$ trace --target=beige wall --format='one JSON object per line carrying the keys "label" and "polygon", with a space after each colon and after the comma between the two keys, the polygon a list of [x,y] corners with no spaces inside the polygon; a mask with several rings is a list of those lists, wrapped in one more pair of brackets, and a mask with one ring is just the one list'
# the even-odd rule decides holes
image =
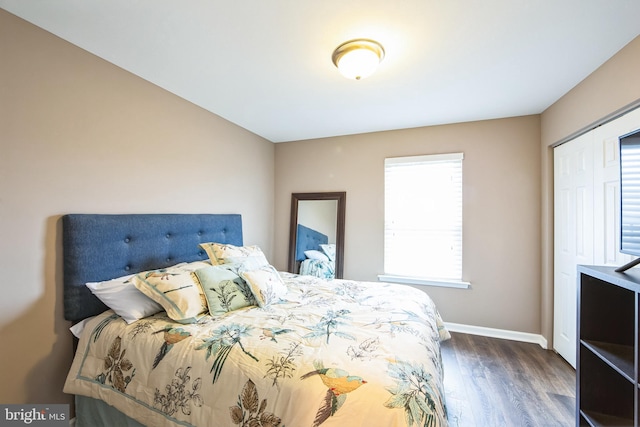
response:
{"label": "beige wall", "polygon": [[376,281],[378,274],[383,273],[383,162],[386,157],[455,152],[464,152],[464,278],[473,284],[470,290],[431,287],[426,290],[434,299],[446,321],[532,333],[540,333],[540,150],[540,128],[539,115],[515,118],[383,132],[277,144],[275,151],[276,172],[275,231],[275,261],[280,268],[286,267],[291,192],[346,191],[345,278]]}
{"label": "beige wall", "polygon": [[60,217],[64,213],[142,213],[155,212],[200,213],[239,213],[243,215],[245,243],[259,244],[270,256],[272,243],[274,169],[274,145],[234,125],[0,10],[0,288],[0,403],[66,403],[72,399],[60,391],[72,358],[72,342],[62,315]]}
{"label": "beige wall", "polygon": [[541,156],[542,160],[541,179],[542,196],[541,203],[542,233],[541,238],[542,252],[542,282],[541,286],[542,298],[541,314],[543,335],[549,339],[552,335],[553,323],[553,153],[552,146],[561,141],[579,132],[592,128],[594,124],[638,104],[640,100],[640,37],[637,37],[609,60],[541,114]]}
{"label": "beige wall", "polygon": [[541,126],[542,146],[547,147],[554,144],[563,139],[634,103],[640,99],[640,37],[637,37],[579,84],[543,112]]}

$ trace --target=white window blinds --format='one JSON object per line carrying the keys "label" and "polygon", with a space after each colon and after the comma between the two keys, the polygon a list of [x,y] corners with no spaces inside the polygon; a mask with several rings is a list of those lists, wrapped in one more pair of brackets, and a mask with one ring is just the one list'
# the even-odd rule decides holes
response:
{"label": "white window blinds", "polygon": [[462,153],[391,158],[385,159],[385,214],[384,265],[385,275],[452,281],[462,281]]}

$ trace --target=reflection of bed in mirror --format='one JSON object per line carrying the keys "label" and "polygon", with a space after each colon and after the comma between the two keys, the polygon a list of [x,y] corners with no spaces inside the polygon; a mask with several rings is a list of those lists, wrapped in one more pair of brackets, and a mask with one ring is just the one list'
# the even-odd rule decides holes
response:
{"label": "reflection of bed in mirror", "polygon": [[[323,193],[292,193],[288,268],[288,272],[300,274],[300,268],[316,268],[315,273],[308,269],[304,270],[301,274],[313,275],[319,277],[329,277],[325,268],[332,265],[334,273],[330,278],[343,279],[344,251],[345,206],[346,192],[325,192]],[[326,236],[328,247],[318,247],[319,243],[314,243],[311,239],[312,234],[316,239],[322,235]],[[306,236],[302,236],[302,241],[298,241],[299,226],[304,227],[302,233],[310,233]],[[305,256],[304,251],[318,251],[311,252]],[[325,256],[329,257],[329,263],[326,262]],[[300,264],[307,259],[304,266]],[[315,258],[320,261],[310,261]],[[317,269],[323,268],[322,273]],[[317,236],[313,232],[319,233]]]}
{"label": "reflection of bed in mirror", "polygon": [[335,277],[335,242],[329,243],[329,239],[327,235],[301,224],[297,224],[297,236],[295,257],[296,261],[296,267],[298,274],[331,279]]}

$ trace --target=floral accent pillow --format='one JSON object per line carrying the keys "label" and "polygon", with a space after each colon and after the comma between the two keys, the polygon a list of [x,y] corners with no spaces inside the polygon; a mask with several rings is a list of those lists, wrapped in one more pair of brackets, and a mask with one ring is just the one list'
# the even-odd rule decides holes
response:
{"label": "floral accent pillow", "polygon": [[335,261],[336,253],[336,245],[334,244],[321,244],[320,247],[325,254],[326,254],[330,261]]}
{"label": "floral accent pillow", "polygon": [[209,312],[212,316],[218,316],[241,308],[258,305],[249,285],[237,274],[237,266],[233,264],[225,264],[223,265],[211,266],[195,271],[195,275],[204,292],[208,304]]}
{"label": "floral accent pillow", "polygon": [[153,270],[140,273],[136,275],[131,279],[135,287],[164,308],[170,318],[181,323],[195,323],[203,314],[209,311],[205,295],[194,273],[197,269],[207,267],[209,263],[201,262],[195,262],[165,269]]}
{"label": "floral accent pillow", "polygon": [[248,283],[259,306],[264,308],[279,302],[287,294],[287,288],[284,282],[275,268],[269,264],[256,269],[240,269],[240,276]]}
{"label": "floral accent pillow", "polygon": [[249,246],[237,246],[229,244],[223,244],[212,242],[208,243],[203,243],[199,245],[206,251],[212,265],[243,263],[250,262],[252,266],[258,267],[269,264],[262,250],[257,245]]}

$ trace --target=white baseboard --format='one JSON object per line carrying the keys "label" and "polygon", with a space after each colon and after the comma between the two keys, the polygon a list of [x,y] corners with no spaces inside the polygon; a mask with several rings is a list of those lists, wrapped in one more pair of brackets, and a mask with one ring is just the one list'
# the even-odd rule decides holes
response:
{"label": "white baseboard", "polygon": [[548,344],[546,339],[542,335],[522,332],[499,329],[445,322],[445,326],[449,331],[483,336],[517,341],[538,344],[544,349],[548,349]]}

